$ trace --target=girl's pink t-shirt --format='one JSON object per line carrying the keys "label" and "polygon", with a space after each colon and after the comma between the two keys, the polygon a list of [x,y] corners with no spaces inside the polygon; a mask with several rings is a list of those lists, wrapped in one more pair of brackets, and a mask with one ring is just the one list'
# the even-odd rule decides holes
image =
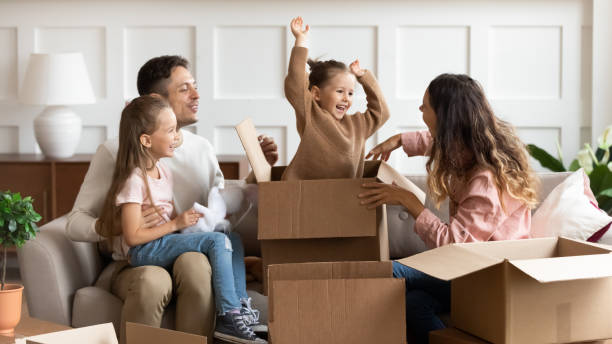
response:
{"label": "girl's pink t-shirt", "polygon": [[150,191],[153,202],[148,198],[141,169],[135,169],[127,180],[123,188],[117,196],[116,201],[117,206],[127,203],[134,203],[141,204],[144,210],[153,204],[158,207],[165,222],[170,221],[174,210],[173,197],[173,183],[171,170],[158,161],[156,165],[159,171],[160,175],[159,179],[152,178],[147,176]]}
{"label": "girl's pink t-shirt", "polygon": [[[503,201],[505,208],[502,207],[500,196],[491,171],[484,169],[474,169],[467,178],[467,182],[453,185],[449,201],[449,224],[444,223],[429,210],[425,209],[415,220],[414,230],[429,247],[433,248],[452,243],[483,241],[521,239],[530,238],[531,212],[528,206],[522,201],[511,196],[506,191],[502,192]],[[429,131],[403,133],[401,137],[403,149],[408,156],[429,155],[433,140]]]}

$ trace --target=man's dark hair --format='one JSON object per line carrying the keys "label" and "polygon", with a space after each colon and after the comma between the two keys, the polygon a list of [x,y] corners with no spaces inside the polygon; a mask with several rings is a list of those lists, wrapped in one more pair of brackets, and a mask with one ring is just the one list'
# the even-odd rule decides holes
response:
{"label": "man's dark hair", "polygon": [[137,85],[138,91],[141,96],[153,93],[156,93],[166,97],[168,96],[167,87],[172,70],[176,67],[180,66],[189,69],[189,63],[185,58],[175,55],[166,55],[153,58],[146,62],[139,70],[137,78]]}

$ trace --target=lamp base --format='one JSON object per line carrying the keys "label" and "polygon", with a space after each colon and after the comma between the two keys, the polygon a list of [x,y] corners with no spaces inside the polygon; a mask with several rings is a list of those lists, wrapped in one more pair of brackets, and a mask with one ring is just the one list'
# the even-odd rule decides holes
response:
{"label": "lamp base", "polygon": [[69,108],[65,106],[47,106],[40,115],[35,118],[34,123],[35,137],[44,155],[50,158],[67,158],[73,156],[80,139],[82,124],[81,119]]}

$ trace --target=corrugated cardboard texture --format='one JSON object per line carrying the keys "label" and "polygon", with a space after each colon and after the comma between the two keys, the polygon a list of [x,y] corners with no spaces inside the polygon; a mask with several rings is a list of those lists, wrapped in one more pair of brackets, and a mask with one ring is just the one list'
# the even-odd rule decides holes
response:
{"label": "corrugated cardboard texture", "polygon": [[206,337],[182,332],[148,326],[136,323],[126,322],[126,336],[127,344],[165,344],[169,343],[178,344],[206,344],[207,340]]}
{"label": "corrugated cardboard texture", "polygon": [[423,204],[425,203],[426,195],[421,189],[412,182],[403,176],[397,171],[384,161],[380,161],[380,166],[378,171],[377,178],[382,182],[389,184],[395,184],[403,188],[412,192]]}
{"label": "corrugated cardboard texture", "polygon": [[333,180],[312,180],[259,183],[258,226],[258,240],[283,239],[314,238],[349,237],[375,236],[377,231],[377,212],[381,208],[370,210],[363,206],[357,196],[362,191],[361,184],[368,179],[337,179]]}
{"label": "corrugated cardboard texture", "polygon": [[274,281],[274,295],[275,303],[273,321],[269,323],[270,337],[273,343],[281,344],[286,343],[304,344],[319,343],[337,343],[366,344],[378,343],[393,344],[405,344],[405,291],[404,281],[392,278],[377,279],[302,280],[294,281]]}
{"label": "corrugated cardboard texture", "polygon": [[[357,262],[339,262],[315,263],[277,264],[268,266],[268,280],[273,282],[284,280],[307,280],[340,279],[377,278],[388,278],[393,277],[392,262],[362,261]],[[268,301],[269,303],[269,320],[272,320],[273,314],[274,301],[271,296]]]}
{"label": "corrugated cardboard texture", "polygon": [[[375,261],[388,260],[388,242],[386,241],[381,244],[378,237],[337,238],[321,239],[268,240],[261,241],[261,249],[263,261],[264,273],[264,292],[268,296],[267,269],[268,265],[273,264],[314,262],[361,261]],[[386,226],[380,230],[386,238]]]}
{"label": "corrugated cardboard texture", "polygon": [[429,344],[490,344],[490,342],[482,340],[457,329],[453,328],[446,328],[439,330],[433,331],[429,333]]}
{"label": "corrugated cardboard texture", "polygon": [[507,343],[561,343],[612,338],[612,278],[606,278],[557,282],[541,284],[509,264],[509,306],[511,310],[508,326],[509,334]]}
{"label": "corrugated cardboard texture", "polygon": [[83,343],[100,344],[117,344],[118,342],[112,322],[102,324],[67,330],[49,333],[30,337],[26,337],[26,343],[37,344],[79,344]]}
{"label": "corrugated cardboard texture", "polygon": [[476,333],[481,337],[499,343],[503,342],[508,309],[506,307],[506,289],[503,264],[497,264],[473,274],[466,275],[451,282],[451,322],[454,326],[471,333]]}

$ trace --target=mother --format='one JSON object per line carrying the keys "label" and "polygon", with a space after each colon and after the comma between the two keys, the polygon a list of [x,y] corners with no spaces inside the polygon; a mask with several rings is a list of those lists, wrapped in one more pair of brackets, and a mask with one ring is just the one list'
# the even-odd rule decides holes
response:
{"label": "mother", "polygon": [[[362,204],[372,208],[382,204],[402,205],[415,219],[414,230],[429,247],[438,247],[451,243],[529,238],[530,229],[530,209],[536,205],[536,179],[530,167],[525,146],[517,137],[512,126],[496,117],[479,84],[467,75],[442,74],[432,81],[425,92],[420,110],[429,130],[395,135],[373,148],[366,157],[388,159],[392,151],[402,146],[407,156],[428,155],[427,166],[429,195],[438,205],[448,197],[450,220],[448,224],[443,222],[420,202],[413,193],[394,185],[375,183],[364,184],[365,190],[359,196]],[[406,279],[406,316],[408,336],[418,343],[427,343],[428,332],[445,327],[436,314],[448,311],[450,306],[450,282],[441,281],[409,267],[393,262],[394,277]]]}

